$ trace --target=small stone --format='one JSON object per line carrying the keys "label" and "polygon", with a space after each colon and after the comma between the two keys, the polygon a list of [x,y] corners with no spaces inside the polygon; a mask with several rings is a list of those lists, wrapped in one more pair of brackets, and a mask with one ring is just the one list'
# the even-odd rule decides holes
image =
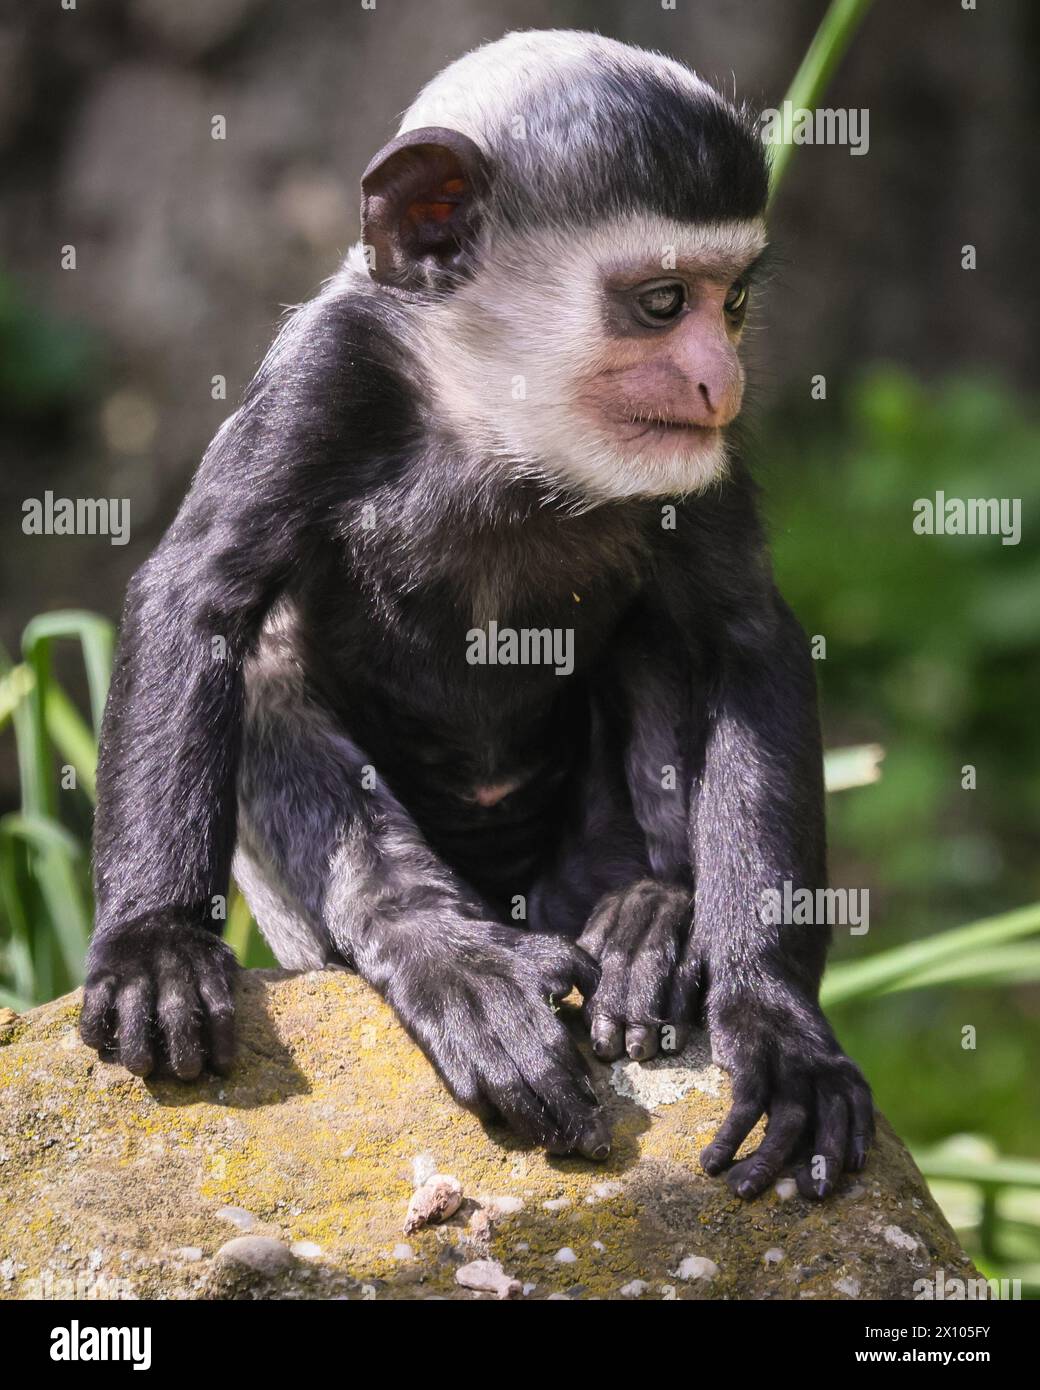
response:
{"label": "small stone", "polygon": [[886,1242],[895,1248],[911,1252],[917,1251],[918,1241],[895,1224],[885,1227],[882,1233]]}
{"label": "small stone", "polygon": [[834,1287],[837,1291],[846,1295],[852,1298],[859,1298],[861,1287],[859,1280],[853,1277],[844,1277],[834,1283]]}
{"label": "small stone", "polygon": [[710,1282],[719,1274],[719,1266],[711,1260],[704,1257],[690,1256],[683,1259],[675,1273],[675,1277],[683,1280],[706,1281]]}
{"label": "small stone", "polygon": [[255,1226],[255,1218],[251,1213],[240,1207],[234,1206],[226,1206],[219,1209],[216,1213],[217,1217],[230,1223],[243,1231],[250,1231]]}
{"label": "small stone", "polygon": [[494,1196],[487,1199],[484,1204],[491,1214],[492,1220],[497,1221],[501,1218],[516,1214],[525,1208],[523,1199],[515,1196]]}
{"label": "small stone", "polygon": [[646,1281],[640,1279],[636,1279],[626,1284],[619,1289],[622,1296],[632,1298],[640,1297],[649,1290],[650,1284]]}
{"label": "small stone", "polygon": [[456,1282],[463,1287],[476,1291],[493,1293],[500,1299],[514,1299],[522,1294],[522,1286],[519,1281],[505,1274],[500,1263],[487,1259],[470,1262],[456,1270]]}
{"label": "small stone", "polygon": [[404,1225],[404,1234],[411,1234],[430,1223],[441,1223],[457,1211],[462,1201],[462,1188],[457,1178],[447,1174],[434,1173],[427,1177],[411,1196]]}
{"label": "small stone", "polygon": [[600,1252],[605,1252],[606,1248],[603,1242],[597,1240],[592,1242],[592,1248]]}
{"label": "small stone", "polygon": [[313,1259],[321,1256],[323,1252],[322,1247],[313,1241],[301,1240],[293,1243],[290,1248],[292,1254],[303,1259]]}
{"label": "small stone", "polygon": [[186,1262],[193,1263],[200,1261],[203,1257],[203,1251],[201,1247],[193,1246],[186,1246],[177,1248],[173,1252],[173,1258]]}
{"label": "small stone", "polygon": [[777,1247],[766,1250],[763,1256],[763,1261],[766,1266],[770,1266],[779,1264],[785,1260],[785,1252]]}
{"label": "small stone", "polygon": [[543,1209],[550,1211],[557,1211],[565,1209],[573,1203],[569,1197],[561,1197],[544,1201],[542,1204]]}
{"label": "small stone", "polygon": [[553,1257],[555,1261],[562,1263],[575,1263],[577,1260],[577,1256],[573,1249],[569,1247],[563,1247],[557,1251]]}
{"label": "small stone", "polygon": [[412,1246],[406,1243],[400,1243],[395,1245],[392,1251],[392,1259],[406,1261],[414,1258],[414,1251]]}
{"label": "small stone", "polygon": [[437,1174],[436,1160],[431,1153],[425,1152],[416,1156],[412,1162],[413,1182],[416,1187],[421,1187]]}
{"label": "small stone", "polygon": [[788,1177],[780,1179],[776,1184],[774,1190],[781,1201],[785,1201],[789,1200],[797,1195],[797,1185],[795,1179]]}
{"label": "small stone", "polygon": [[598,1201],[608,1200],[613,1197],[619,1195],[623,1190],[622,1183],[614,1181],[599,1183],[594,1186],[590,1195],[586,1197],[586,1203],[591,1205]]}
{"label": "small stone", "polygon": [[255,1236],[240,1236],[227,1241],[217,1252],[217,1260],[236,1264],[268,1277],[280,1274],[292,1267],[294,1260],[290,1250],[281,1242],[271,1237]]}

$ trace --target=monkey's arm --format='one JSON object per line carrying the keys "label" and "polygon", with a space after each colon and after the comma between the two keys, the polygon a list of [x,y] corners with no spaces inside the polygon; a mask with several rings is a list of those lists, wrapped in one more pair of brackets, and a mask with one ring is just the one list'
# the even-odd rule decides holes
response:
{"label": "monkey's arm", "polygon": [[[828,925],[772,925],[763,909],[765,891],[826,886],[822,759],[814,671],[805,635],[774,587],[750,482],[737,462],[727,487],[678,508],[676,528],[663,531],[658,572],[637,628],[642,649],[626,687],[633,731],[627,762],[630,791],[646,837],[657,892],[635,885],[611,920],[614,954],[630,962],[621,972],[589,945],[604,967],[599,995],[621,988],[629,1011],[620,1017],[678,1021],[691,1016],[704,990],[716,1057],[731,1070],[735,1105],[701,1161],[712,1174],[729,1168],[739,1146],[762,1114],[769,1115],[768,1135],[756,1154],[730,1168],[729,1181],[742,1196],[758,1194],[794,1159],[803,1195],[824,1196],[842,1167],[861,1168],[874,1129],[870,1092],[855,1066],[843,1055],[818,1005],[818,991],[830,934]],[[695,887],[693,914],[671,910],[684,883]],[[658,779],[667,766],[677,771],[670,790]],[[668,620],[662,629],[651,621],[654,612]]]}
{"label": "monkey's arm", "polygon": [[298,553],[325,474],[322,418],[306,395],[311,375],[293,343],[311,340],[328,309],[317,302],[300,311],[250,388],[243,405],[217,434],[177,517],[159,547],[130,583],[101,741],[94,853],[97,917],[88,957],[81,1030],[85,1041],[143,1076],[162,1063],[184,1078],[196,1076],[206,1060],[220,1070],[230,1062],[233,957],[218,938],[235,832],[235,776],[239,751],[243,660]]}
{"label": "monkey's arm", "polygon": [[842,1052],[820,1008],[817,997],[830,935],[829,924],[773,924],[765,895],[790,883],[794,891],[826,886],[822,764],[813,669],[804,632],[774,590],[767,611],[760,614],[752,639],[732,639],[724,648],[691,830],[696,874],[695,936],[706,967],[708,1020],[716,1058],[732,1073],[734,1106],[712,1144],[701,1155],[709,1174],[727,1169],[750,1130],[763,1114],[768,1116],[766,1135],[758,1150],[729,1169],[728,1181],[740,1196],[751,1197],[765,1189],[788,1163],[795,1162],[798,1187],[806,1197],[825,1197],[844,1168],[861,1169],[874,1130],[870,1092],[855,1066]]}
{"label": "monkey's arm", "polygon": [[101,741],[94,853],[97,917],[89,952],[81,1029],[85,1040],[143,1076],[162,1063],[183,1078],[197,1075],[205,1060],[223,1071],[230,1061],[233,956],[219,939],[235,830],[234,785],[240,735],[242,662],[284,574],[293,519],[276,528],[245,482],[239,467],[247,424],[236,418],[217,440],[171,531],[130,583]]}

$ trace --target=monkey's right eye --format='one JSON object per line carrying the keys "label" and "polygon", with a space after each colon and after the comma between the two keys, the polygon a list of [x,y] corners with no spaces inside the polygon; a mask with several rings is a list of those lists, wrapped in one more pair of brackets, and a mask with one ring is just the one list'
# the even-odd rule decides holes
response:
{"label": "monkey's right eye", "polygon": [[680,282],[669,282],[655,285],[638,294],[635,299],[635,307],[636,317],[647,326],[657,327],[666,324],[677,318],[686,305],[686,287]]}

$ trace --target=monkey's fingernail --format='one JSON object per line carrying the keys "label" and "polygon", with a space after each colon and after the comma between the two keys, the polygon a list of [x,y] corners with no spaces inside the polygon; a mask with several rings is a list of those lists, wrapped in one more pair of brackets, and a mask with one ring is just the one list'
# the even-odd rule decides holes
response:
{"label": "monkey's fingernail", "polygon": [[579,1142],[578,1151],[585,1157],[594,1161],[601,1162],[607,1157],[610,1151],[610,1131],[602,1121],[596,1120],[589,1127]]}
{"label": "monkey's fingernail", "polygon": [[815,1188],[816,1196],[821,1199],[825,1198],[830,1195],[833,1189],[831,1181],[824,1179],[816,1183]]}
{"label": "monkey's fingernail", "polygon": [[737,1195],[744,1199],[749,1199],[757,1195],[757,1189],[755,1183],[750,1180],[744,1180],[737,1185],[736,1190]]}

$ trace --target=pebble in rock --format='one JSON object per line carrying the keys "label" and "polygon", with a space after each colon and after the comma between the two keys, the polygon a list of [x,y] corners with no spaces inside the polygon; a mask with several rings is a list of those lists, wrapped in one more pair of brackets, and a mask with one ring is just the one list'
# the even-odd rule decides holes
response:
{"label": "pebble in rock", "polygon": [[283,1243],[271,1237],[255,1236],[240,1236],[227,1241],[217,1252],[217,1259],[238,1264],[265,1276],[275,1276],[291,1268],[294,1263],[294,1256]]}
{"label": "pebble in rock", "polygon": [[226,1206],[219,1209],[216,1214],[218,1218],[227,1221],[243,1231],[251,1230],[255,1224],[255,1218],[251,1213],[240,1207],[232,1206]]}
{"label": "pebble in rock", "polygon": [[646,1281],[638,1279],[626,1284],[620,1288],[620,1293],[626,1297],[639,1297],[649,1290],[650,1284]]}
{"label": "pebble in rock", "polygon": [[676,1277],[685,1280],[704,1280],[709,1281],[715,1278],[719,1272],[719,1268],[716,1263],[704,1257],[690,1256],[683,1259],[675,1273]]}
{"label": "pebble in rock", "polygon": [[456,1271],[456,1280],[461,1286],[475,1291],[494,1293],[500,1299],[513,1299],[521,1296],[522,1288],[521,1282],[506,1275],[498,1262],[490,1260],[477,1260],[462,1266]]}
{"label": "pebble in rock", "polygon": [[434,1173],[417,1188],[410,1199],[404,1226],[404,1234],[411,1234],[428,1224],[443,1222],[456,1212],[462,1201],[462,1188],[457,1178],[451,1175]]}

